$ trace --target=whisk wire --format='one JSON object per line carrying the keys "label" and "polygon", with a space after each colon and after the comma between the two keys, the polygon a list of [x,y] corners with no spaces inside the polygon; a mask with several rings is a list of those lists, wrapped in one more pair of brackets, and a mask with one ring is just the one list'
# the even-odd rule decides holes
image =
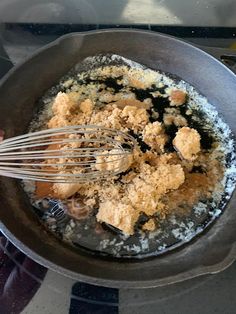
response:
{"label": "whisk wire", "polygon": [[85,125],[81,126],[72,126],[54,129],[50,129],[31,133],[4,140],[0,145],[0,175],[16,178],[31,180],[53,182],[83,182],[92,181],[105,178],[116,175],[124,170],[124,166],[127,162],[126,158],[131,155],[136,145],[135,139],[131,136],[121,131],[100,126],[90,125]]}

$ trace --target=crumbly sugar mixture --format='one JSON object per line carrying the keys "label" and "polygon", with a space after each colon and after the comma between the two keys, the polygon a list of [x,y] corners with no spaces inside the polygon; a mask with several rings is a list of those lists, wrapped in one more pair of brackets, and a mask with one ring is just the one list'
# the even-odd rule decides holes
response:
{"label": "crumbly sugar mixture", "polygon": [[[137,236],[142,238],[141,247],[133,246],[133,250],[137,252],[148,250],[144,244],[144,239],[156,237],[165,223],[174,217],[190,217],[199,203],[208,204],[214,200],[214,204],[219,204],[226,187],[226,163],[225,159],[226,151],[223,147],[222,140],[217,134],[213,127],[213,123],[204,111],[200,112],[193,96],[195,91],[187,88],[183,82],[176,83],[165,74],[135,66],[128,61],[120,65],[109,64],[92,68],[83,71],[78,66],[59,82],[57,87],[46,94],[42,100],[44,107],[37,119],[32,125],[32,129],[53,128],[73,125],[88,124],[98,125],[122,131],[134,137],[138,144],[133,153],[132,158],[125,157],[120,164],[114,164],[112,160],[104,165],[100,159],[96,170],[108,170],[112,167],[123,167],[120,174],[105,180],[83,184],[75,183],[64,184],[60,183],[50,184],[37,182],[33,187],[33,191],[30,195],[33,203],[41,202],[46,199],[61,202],[64,210],[70,218],[73,228],[84,221],[93,220],[93,228],[97,234],[102,235],[97,248],[101,250],[111,245],[114,238],[104,236],[104,232],[116,232],[121,236],[120,243],[124,246],[123,240]],[[29,191],[29,183],[25,182],[25,188]],[[119,250],[119,245],[117,245],[116,254]],[[177,235],[175,230],[171,235]],[[69,227],[66,223],[65,230]],[[90,227],[85,224],[85,229]]]}

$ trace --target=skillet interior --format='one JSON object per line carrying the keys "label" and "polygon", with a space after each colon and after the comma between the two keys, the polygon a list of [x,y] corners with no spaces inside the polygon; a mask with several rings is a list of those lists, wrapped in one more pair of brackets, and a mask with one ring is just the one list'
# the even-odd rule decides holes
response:
{"label": "skillet interior", "polygon": [[[1,128],[5,129],[7,137],[23,133],[27,128],[35,111],[35,103],[37,99],[77,62],[88,56],[100,53],[116,53],[152,68],[175,74],[194,86],[222,113],[231,130],[235,133],[234,117],[236,112],[233,102],[236,77],[215,59],[200,50],[180,41],[167,36],[149,32],[139,31],[108,30],[88,33],[67,35],[47,46],[24,63],[10,72],[0,86],[1,99],[0,114],[0,122]],[[2,231],[22,250],[40,263],[78,279],[109,286],[136,287],[147,287],[156,286],[181,280],[205,273],[217,271],[224,268],[234,260],[235,254],[234,242],[236,238],[235,231],[236,213],[234,213],[235,195],[233,196],[224,213],[211,229],[190,245],[162,257],[143,261],[129,262],[121,262],[110,260],[103,260],[75,251],[48,234],[32,213],[29,202],[17,181],[1,178],[0,185],[1,205],[0,214]]]}

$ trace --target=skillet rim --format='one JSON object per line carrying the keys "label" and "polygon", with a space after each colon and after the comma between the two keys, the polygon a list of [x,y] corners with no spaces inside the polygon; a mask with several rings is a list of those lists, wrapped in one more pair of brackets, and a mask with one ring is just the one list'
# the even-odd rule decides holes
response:
{"label": "skillet rim", "polygon": [[[132,280],[132,281],[95,278],[90,276],[75,272],[55,264],[39,255],[14,236],[14,234],[9,230],[7,228],[1,220],[0,223],[0,229],[5,236],[11,241],[23,252],[39,263],[51,269],[61,273],[67,276],[99,285],[107,285],[113,287],[140,288],[154,287],[161,286],[178,282],[188,279],[207,274],[213,274],[225,269],[233,263],[236,257],[236,243],[234,242],[228,253],[221,262],[213,265],[202,265],[178,274],[174,276],[150,280]],[[83,38],[91,35],[103,33],[126,33],[133,34],[131,33],[147,34],[158,37],[168,38],[179,43],[184,46],[187,46],[209,57],[221,66],[231,75],[236,78],[235,74],[226,66],[216,59],[211,55],[197,47],[173,36],[146,30],[124,29],[108,29],[104,30],[95,30],[83,32],[77,32],[64,35],[54,41],[39,49],[24,60],[12,68],[0,81],[0,86],[4,85],[7,80],[26,63],[46,50],[52,47],[59,45],[68,38],[75,37],[79,37]]]}

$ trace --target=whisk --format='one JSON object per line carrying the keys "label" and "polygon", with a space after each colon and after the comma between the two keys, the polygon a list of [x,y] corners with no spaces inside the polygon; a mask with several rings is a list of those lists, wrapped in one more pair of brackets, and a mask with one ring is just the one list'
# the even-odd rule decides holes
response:
{"label": "whisk", "polygon": [[131,136],[121,131],[94,125],[79,125],[75,126],[70,126],[54,129],[49,129],[30,133],[14,137],[4,140],[0,143],[0,175],[10,177],[28,180],[65,183],[78,182],[87,182],[102,179],[119,174],[127,169],[132,159],[133,150],[136,145],[135,139]]}

